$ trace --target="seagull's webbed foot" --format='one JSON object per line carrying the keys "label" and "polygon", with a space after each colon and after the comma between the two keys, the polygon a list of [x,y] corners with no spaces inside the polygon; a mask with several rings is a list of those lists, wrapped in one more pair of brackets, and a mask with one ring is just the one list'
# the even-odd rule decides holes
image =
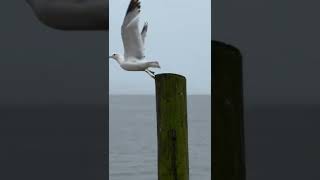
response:
{"label": "seagull's webbed foot", "polygon": [[[154,74],[150,72],[147,70],[144,71],[148,74],[148,75],[154,79],[155,79],[155,78]],[[150,73],[151,73],[151,74],[150,75]]]}

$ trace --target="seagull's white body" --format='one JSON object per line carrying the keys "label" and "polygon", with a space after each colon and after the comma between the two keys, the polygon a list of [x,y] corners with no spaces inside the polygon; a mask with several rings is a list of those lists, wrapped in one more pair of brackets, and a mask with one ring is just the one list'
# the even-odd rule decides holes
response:
{"label": "seagull's white body", "polygon": [[149,61],[145,60],[144,49],[145,40],[148,27],[148,23],[145,23],[141,32],[140,33],[139,26],[139,20],[140,8],[141,8],[139,0],[131,0],[125,17],[121,28],[121,32],[124,49],[124,55],[114,54],[108,58],[115,59],[124,70],[131,71],[146,71],[149,75],[154,73],[147,68],[160,68],[159,62],[155,61]]}
{"label": "seagull's white body", "polygon": [[120,65],[124,70],[131,71],[143,71],[151,67],[157,67],[157,65],[153,65],[153,62],[144,61],[140,61],[132,62],[128,61],[130,62],[126,62],[120,63]]}
{"label": "seagull's white body", "polygon": [[143,59],[141,60],[134,57],[128,57],[127,61],[123,56],[119,55],[115,54],[117,55],[112,55],[115,57],[113,57],[119,64],[122,69],[129,71],[143,71],[149,68],[150,67],[154,67],[156,68],[160,65],[157,62],[153,61],[147,61]]}

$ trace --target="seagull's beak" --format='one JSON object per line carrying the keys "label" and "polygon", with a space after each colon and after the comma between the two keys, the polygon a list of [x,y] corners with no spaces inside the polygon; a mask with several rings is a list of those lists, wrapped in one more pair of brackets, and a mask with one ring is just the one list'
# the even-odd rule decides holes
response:
{"label": "seagull's beak", "polygon": [[113,58],[113,56],[109,56],[109,58]]}

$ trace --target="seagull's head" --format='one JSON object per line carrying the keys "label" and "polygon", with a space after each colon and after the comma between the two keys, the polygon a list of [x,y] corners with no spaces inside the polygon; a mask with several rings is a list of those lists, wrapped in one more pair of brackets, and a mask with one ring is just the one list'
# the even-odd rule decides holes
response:
{"label": "seagull's head", "polygon": [[114,54],[111,56],[108,57],[112,59],[113,59],[119,62],[122,61],[123,57],[119,54]]}

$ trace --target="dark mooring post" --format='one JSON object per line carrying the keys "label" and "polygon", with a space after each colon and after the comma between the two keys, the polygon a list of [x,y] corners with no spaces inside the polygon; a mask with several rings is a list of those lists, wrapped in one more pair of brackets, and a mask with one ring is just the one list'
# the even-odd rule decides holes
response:
{"label": "dark mooring post", "polygon": [[213,160],[213,179],[220,180],[245,180],[245,168],[244,135],[243,105],[242,76],[242,58],[239,50],[232,46],[218,42],[213,42],[212,46],[214,50],[213,55],[214,68],[212,69],[214,79],[213,82],[213,127],[212,131],[213,137],[213,152],[212,156]]}
{"label": "dark mooring post", "polygon": [[176,74],[160,74],[155,76],[156,88],[157,123],[158,154],[158,180],[189,180],[188,144],[187,115],[186,78]]}

